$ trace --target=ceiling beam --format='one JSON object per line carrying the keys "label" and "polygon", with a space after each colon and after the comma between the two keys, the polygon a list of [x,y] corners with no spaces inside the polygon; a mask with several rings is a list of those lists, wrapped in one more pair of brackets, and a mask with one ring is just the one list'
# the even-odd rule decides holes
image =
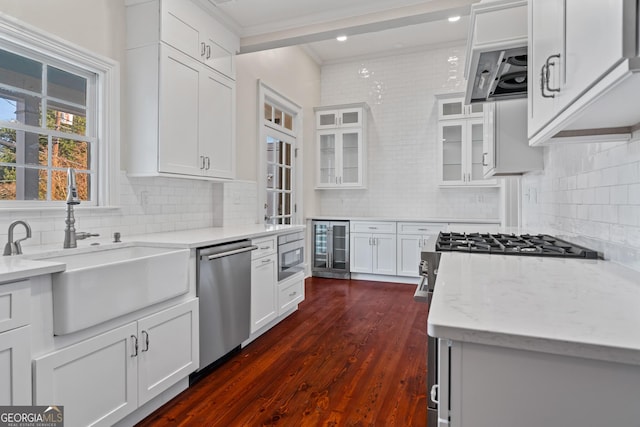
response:
{"label": "ceiling beam", "polygon": [[303,26],[244,37],[240,41],[240,53],[246,53],[294,45],[305,44],[334,38],[340,35],[350,36],[418,24],[442,20],[454,15],[469,15],[471,4],[479,0],[433,0],[418,5],[408,6],[386,11],[366,14],[360,16]]}

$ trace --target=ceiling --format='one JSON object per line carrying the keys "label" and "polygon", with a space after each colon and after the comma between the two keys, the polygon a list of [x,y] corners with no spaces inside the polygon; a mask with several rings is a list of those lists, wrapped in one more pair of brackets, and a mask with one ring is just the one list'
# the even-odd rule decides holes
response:
{"label": "ceiling", "polygon": [[[241,53],[256,51],[292,45],[303,45],[319,63],[331,62],[360,57],[383,55],[432,45],[462,41],[467,39],[469,6],[479,0],[255,0],[207,0],[214,8],[216,13],[241,36]],[[463,18],[454,23],[448,23],[447,17],[460,14]],[[335,37],[342,34],[350,36],[346,42],[336,42]]]}

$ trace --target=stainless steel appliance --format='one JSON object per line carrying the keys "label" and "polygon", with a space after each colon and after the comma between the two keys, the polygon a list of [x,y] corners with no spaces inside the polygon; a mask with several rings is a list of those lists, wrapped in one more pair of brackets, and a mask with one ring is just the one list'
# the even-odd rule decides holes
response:
{"label": "stainless steel appliance", "polygon": [[[597,252],[552,236],[541,234],[530,235],[526,234],[521,235],[494,233],[472,233],[440,232],[433,246],[422,250],[419,268],[421,280],[413,296],[415,301],[426,303],[429,309],[436,284],[439,264],[442,252],[453,251],[483,254],[517,255],[524,256],[545,256],[594,259],[600,257]],[[428,403],[427,408],[428,426],[438,426],[438,410],[439,400],[438,377],[439,363],[448,363],[448,360],[440,360],[441,354],[446,358],[451,356],[447,350],[440,352],[438,338],[427,336],[427,387]]]}
{"label": "stainless steel appliance", "polygon": [[304,270],[304,231],[298,231],[300,232],[291,233],[278,236],[278,281],[282,281],[284,279]]}
{"label": "stainless steel appliance", "polygon": [[469,42],[467,46],[465,76],[467,84],[465,104],[527,97],[527,64],[528,60],[527,7],[527,0],[499,0],[485,1],[471,5],[470,21],[471,25]]}
{"label": "stainless steel appliance", "polygon": [[245,240],[198,249],[197,254],[198,259],[197,270],[197,295],[199,299],[199,325],[200,347],[200,371],[218,360],[237,347],[250,336],[251,268],[251,251],[257,249],[249,240]]}
{"label": "stainless steel appliance", "polygon": [[313,221],[313,253],[312,276],[331,278],[350,279],[349,241],[350,236],[349,231],[350,224],[349,221]]}

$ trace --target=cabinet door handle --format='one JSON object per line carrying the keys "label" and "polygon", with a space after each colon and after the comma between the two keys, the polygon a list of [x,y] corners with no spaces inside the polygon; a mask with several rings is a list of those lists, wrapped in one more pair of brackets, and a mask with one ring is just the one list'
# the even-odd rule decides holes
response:
{"label": "cabinet door handle", "polygon": [[[560,92],[560,87],[556,88],[551,88],[549,84],[550,78],[550,67],[556,65],[554,62],[550,62],[551,60],[555,58],[559,61],[560,59],[560,54],[553,54],[555,55],[550,55],[547,59],[545,65],[546,66],[545,81],[546,90],[550,92],[555,92]],[[550,97],[554,97],[554,94],[552,93]]]}
{"label": "cabinet door handle", "polygon": [[201,44],[201,56],[204,56],[206,52],[206,44],[203,42],[199,43]]}
{"label": "cabinet door handle", "polygon": [[201,155],[200,158],[201,166],[200,168],[201,170],[205,168],[205,157]]}
{"label": "cabinet door handle", "polygon": [[207,156],[205,159],[206,159],[206,170],[209,170],[210,168],[210,157]]}
{"label": "cabinet door handle", "polygon": [[484,154],[483,152],[482,165],[484,166],[488,166],[487,160],[486,160],[488,155],[489,154],[485,152]]}
{"label": "cabinet door handle", "polygon": [[138,355],[138,339],[136,335],[131,335],[130,337],[132,340],[134,352],[135,353],[131,354],[131,357],[137,357]]}
{"label": "cabinet door handle", "polygon": [[422,248],[422,241],[420,238],[418,241],[418,247],[421,248]]}
{"label": "cabinet door handle", "polygon": [[210,59],[211,57],[211,46],[209,45],[207,45],[206,52],[207,50],[206,55],[206,59]]}
{"label": "cabinet door handle", "polygon": [[144,335],[145,347],[145,348],[140,351],[142,352],[147,352],[149,349],[149,336],[148,332],[143,330],[141,333]]}
{"label": "cabinet door handle", "polygon": [[540,75],[540,88],[541,96],[544,98],[552,98],[555,96],[553,95],[547,95],[545,92],[545,82],[546,74],[545,72],[546,66],[544,63],[541,68]]}

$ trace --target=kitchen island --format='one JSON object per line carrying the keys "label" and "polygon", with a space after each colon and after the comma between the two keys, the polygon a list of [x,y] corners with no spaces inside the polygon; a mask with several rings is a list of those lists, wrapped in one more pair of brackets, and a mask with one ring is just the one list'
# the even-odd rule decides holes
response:
{"label": "kitchen island", "polygon": [[640,426],[640,335],[637,330],[640,320],[640,273],[606,261],[546,257],[445,253],[440,262],[434,296],[428,320],[428,334],[439,338],[441,358],[439,372],[440,419],[449,420],[451,426],[497,427],[562,426]]}

